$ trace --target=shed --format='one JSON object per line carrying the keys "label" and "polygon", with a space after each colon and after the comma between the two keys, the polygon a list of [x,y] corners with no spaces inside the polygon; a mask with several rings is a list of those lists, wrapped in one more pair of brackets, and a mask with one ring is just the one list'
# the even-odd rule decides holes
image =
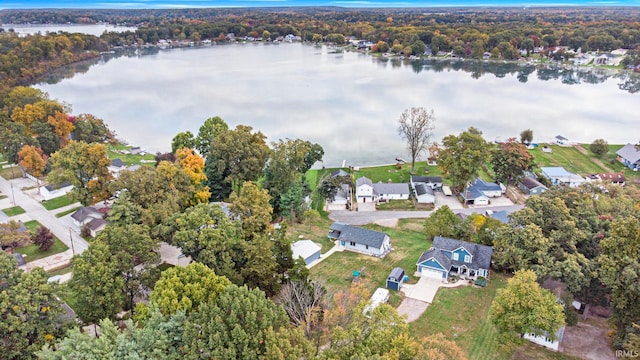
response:
{"label": "shed", "polygon": [[392,289],[398,291],[402,285],[404,278],[405,273],[403,269],[398,267],[395,267],[391,272],[387,278],[386,283],[386,288],[388,289]]}
{"label": "shed", "polygon": [[299,258],[303,259],[306,265],[320,258],[320,253],[321,247],[312,241],[310,240],[301,240],[292,244],[293,259],[296,260]]}

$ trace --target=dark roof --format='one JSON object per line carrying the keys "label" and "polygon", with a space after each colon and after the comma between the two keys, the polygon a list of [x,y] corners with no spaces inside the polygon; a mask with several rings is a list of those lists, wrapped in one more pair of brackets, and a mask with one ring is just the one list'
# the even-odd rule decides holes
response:
{"label": "dark roof", "polygon": [[604,181],[611,181],[615,183],[622,183],[626,181],[625,177],[623,173],[601,173],[603,174],[598,174],[599,179],[603,180]]}
{"label": "dark roof", "polygon": [[[463,265],[463,264],[472,269],[489,269],[491,264],[491,259],[493,251],[493,247],[444,237],[435,236],[430,250],[423,252],[418,261],[418,264],[433,257],[436,260],[448,270],[449,270],[452,265],[459,266]],[[462,261],[452,260],[448,254],[444,251],[453,251],[462,247],[472,254],[472,262],[469,264]]]}
{"label": "dark roof", "polygon": [[95,230],[99,229],[102,225],[105,225],[109,223],[105,220],[100,218],[96,219],[94,219],[90,221],[87,225],[88,228],[95,231]]}
{"label": "dark roof", "polygon": [[331,178],[337,177],[341,177],[348,176],[351,175],[345,171],[341,169],[339,169],[337,170],[332,172],[330,175]]}
{"label": "dark roof", "polygon": [[538,187],[542,187],[546,188],[544,185],[537,180],[533,178],[529,177],[525,177],[522,181],[522,185],[526,187],[527,189],[531,190]]}
{"label": "dark roof", "polygon": [[73,185],[68,181],[64,181],[63,183],[59,184],[52,184],[45,186],[45,189],[49,191],[53,191],[59,189]]}
{"label": "dark roof", "polygon": [[481,191],[501,191],[502,189],[499,184],[492,182],[487,182],[483,180],[480,178],[476,178],[469,186],[467,189],[474,188],[472,189],[477,189]]}
{"label": "dark roof", "polygon": [[442,184],[443,182],[442,177],[436,176],[411,176],[411,182],[414,183],[423,183]]}
{"label": "dark roof", "polygon": [[481,197],[486,197],[486,196],[483,192],[476,188],[472,188],[470,187],[462,193],[462,197],[466,200],[477,199]]}
{"label": "dark roof", "polygon": [[561,135],[557,135],[555,138],[558,140],[569,140]]}
{"label": "dark roof", "polygon": [[403,269],[398,267],[395,267],[391,272],[388,277],[397,281],[399,281],[403,278],[405,273]]}
{"label": "dark roof", "polygon": [[126,165],[120,158],[116,158],[111,161],[111,166],[118,167],[125,167]]}
{"label": "dark roof", "polygon": [[92,207],[88,206],[87,207],[83,207],[79,209],[71,215],[72,218],[77,221],[82,221],[86,219],[91,216],[102,217],[102,214],[96,209]]}
{"label": "dark roof", "polygon": [[615,153],[630,162],[632,163],[636,163],[640,161],[640,152],[635,146],[635,145],[629,143],[622,147]]}
{"label": "dark roof", "polygon": [[13,253],[12,256],[16,259],[17,265],[18,266],[22,266],[26,265],[26,262],[22,254],[18,253]]}
{"label": "dark roof", "polygon": [[340,223],[334,222],[330,227],[329,237],[342,241],[352,241],[359,244],[371,246],[375,248],[381,248],[385,239],[388,235],[382,232],[375,231],[357,227]]}
{"label": "dark roof", "polygon": [[431,187],[426,186],[425,184],[420,183],[415,185],[415,189],[416,193],[418,196],[426,194],[434,195],[434,193]]}

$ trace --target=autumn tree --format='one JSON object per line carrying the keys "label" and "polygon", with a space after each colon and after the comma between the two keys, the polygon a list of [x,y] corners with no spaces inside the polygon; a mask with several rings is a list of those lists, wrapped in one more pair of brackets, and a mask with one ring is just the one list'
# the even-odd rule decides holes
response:
{"label": "autumn tree", "polygon": [[47,228],[43,226],[39,226],[31,238],[32,243],[38,246],[40,251],[47,251],[54,243],[55,237],[53,233]]}
{"label": "autumn tree", "polygon": [[589,148],[591,152],[595,154],[596,156],[601,157],[606,154],[609,150],[608,143],[606,140],[602,139],[596,139],[591,143]]}
{"label": "autumn tree", "polygon": [[467,183],[477,176],[482,166],[489,157],[490,154],[489,145],[482,137],[482,132],[472,127],[458,135],[449,135],[444,138],[442,144],[443,147],[439,155],[438,164],[443,170],[446,176],[451,179],[453,188],[457,191],[461,191],[466,187]]}
{"label": "autumn tree", "polygon": [[42,150],[34,146],[30,145],[24,145],[20,151],[18,152],[19,164],[27,173],[32,175],[38,178],[44,175],[44,171],[46,166],[46,160]]}
{"label": "autumn tree", "polygon": [[491,157],[491,163],[497,179],[507,183],[507,187],[524,176],[524,172],[530,169],[533,160],[532,156],[527,150],[526,146],[521,143],[517,142],[515,138],[511,138],[500,144],[497,149],[493,150]]}
{"label": "autumn tree", "polygon": [[57,110],[53,116],[49,115],[46,122],[53,126],[55,133],[60,139],[60,146],[63,147],[68,143],[71,132],[75,129],[75,125],[70,121],[68,115]]}
{"label": "autumn tree", "polygon": [[189,205],[195,205],[201,203],[208,203],[211,194],[209,190],[205,185],[207,178],[204,171],[204,159],[189,148],[183,148],[175,151],[176,157],[176,162],[181,170],[187,175],[188,175],[194,188],[194,193],[192,197],[189,201]]}
{"label": "autumn tree", "polygon": [[496,327],[501,333],[521,335],[527,333],[545,334],[549,339],[555,339],[557,330],[565,324],[563,308],[553,293],[540,287],[533,271],[528,270],[516,272],[514,277],[508,280],[505,288],[499,289],[491,305],[491,318]]}
{"label": "autumn tree", "polygon": [[14,248],[23,244],[26,244],[30,239],[30,235],[28,231],[23,228],[23,224],[14,220],[10,220],[10,221],[0,224],[0,244],[4,247]]}
{"label": "autumn tree", "polygon": [[399,119],[398,133],[407,141],[407,148],[411,157],[411,173],[415,173],[415,162],[422,152],[426,151],[433,132],[435,120],[436,120],[433,109],[429,111],[422,107],[417,108],[413,107],[403,111]]}
{"label": "autumn tree", "polygon": [[75,186],[72,192],[73,197],[86,206],[105,199],[109,197],[108,185],[112,177],[107,167],[111,164],[107,155],[106,147],[102,144],[88,144],[84,142],[71,141],[66,147],[53,154],[50,159],[52,169],[48,178],[50,182],[57,184],[68,181]]}
{"label": "autumn tree", "polygon": [[59,284],[48,282],[48,274],[41,268],[37,267],[30,272],[24,272],[18,269],[15,259],[10,255],[0,252],[0,316],[0,346],[3,359],[14,360],[32,359],[34,352],[63,335],[71,320],[65,317],[60,301],[56,297],[60,290]]}
{"label": "autumn tree", "polygon": [[507,226],[500,228],[495,236],[493,246],[494,250],[493,259],[496,268],[505,271],[531,270],[540,278],[546,277],[551,271],[554,261],[550,253],[551,243],[543,234],[540,228],[534,224],[528,224],[525,226],[517,227]]}
{"label": "autumn tree", "polygon": [[74,124],[74,128],[72,132],[72,136],[74,140],[80,142],[80,141],[88,143],[101,143],[113,141],[114,135],[103,120],[91,114],[84,113],[70,118],[70,121]]}

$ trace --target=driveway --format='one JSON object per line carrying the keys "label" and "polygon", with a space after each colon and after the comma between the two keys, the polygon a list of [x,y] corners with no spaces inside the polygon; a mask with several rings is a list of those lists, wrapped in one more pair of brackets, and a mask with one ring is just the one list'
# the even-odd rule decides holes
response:
{"label": "driveway", "polygon": [[404,292],[406,297],[416,300],[422,301],[428,303],[432,303],[435,296],[438,290],[442,283],[442,281],[438,279],[431,278],[424,276],[415,284],[403,284],[400,291]]}
{"label": "driveway", "polygon": [[397,309],[398,314],[403,317],[405,317],[406,322],[412,322],[418,319],[424,312],[430,304],[428,303],[410,298],[405,298],[402,302]]}

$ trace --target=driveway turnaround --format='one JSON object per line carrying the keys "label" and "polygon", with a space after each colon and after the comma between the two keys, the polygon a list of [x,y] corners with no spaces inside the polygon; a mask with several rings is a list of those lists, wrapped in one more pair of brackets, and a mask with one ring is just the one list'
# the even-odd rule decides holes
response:
{"label": "driveway turnaround", "polygon": [[398,315],[405,317],[406,322],[412,322],[418,319],[427,308],[430,304],[425,302],[409,298],[405,298],[402,302],[397,309]]}

